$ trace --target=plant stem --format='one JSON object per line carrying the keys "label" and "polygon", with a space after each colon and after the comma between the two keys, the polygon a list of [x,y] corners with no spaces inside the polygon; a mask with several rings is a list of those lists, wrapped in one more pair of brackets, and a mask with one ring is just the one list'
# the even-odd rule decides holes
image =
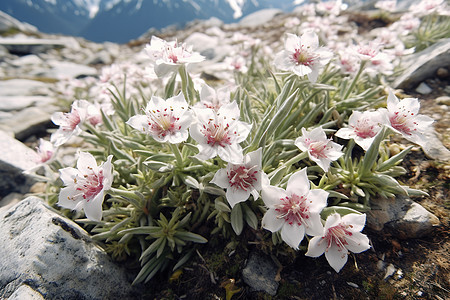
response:
{"label": "plant stem", "polygon": [[355,86],[357,81],[359,80],[360,75],[361,75],[364,68],[367,62],[366,60],[363,60],[361,63],[360,67],[351,84],[349,88],[347,89],[346,94],[345,94],[343,99],[341,100],[345,100],[348,98]]}

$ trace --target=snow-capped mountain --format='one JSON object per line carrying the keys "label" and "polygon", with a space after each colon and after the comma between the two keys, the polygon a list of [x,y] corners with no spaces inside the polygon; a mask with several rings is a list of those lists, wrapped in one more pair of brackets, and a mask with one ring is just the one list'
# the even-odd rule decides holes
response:
{"label": "snow-capped mountain", "polygon": [[122,43],[138,37],[152,27],[159,29],[171,25],[177,25],[181,26],[195,19],[208,19],[212,17],[218,18],[226,23],[233,22],[250,13],[265,8],[278,8],[289,12],[294,6],[294,0],[1,0],[0,5],[0,10],[20,20],[36,26],[40,31],[50,33],[58,33],[79,36],[98,42],[109,41]]}

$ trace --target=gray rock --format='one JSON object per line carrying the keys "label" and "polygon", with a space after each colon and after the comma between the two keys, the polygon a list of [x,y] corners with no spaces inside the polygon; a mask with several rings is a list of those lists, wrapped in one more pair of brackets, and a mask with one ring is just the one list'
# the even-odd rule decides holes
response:
{"label": "gray rock", "polygon": [[45,39],[30,38],[25,36],[26,37],[12,38],[0,38],[0,45],[6,47],[11,54],[21,55],[36,54],[48,51],[48,50],[62,48],[66,46],[65,43],[59,40]]}
{"label": "gray rock", "polygon": [[437,133],[433,130],[429,130],[424,133],[427,143],[424,145],[422,145],[422,148],[425,153],[429,158],[440,161],[445,162],[446,162],[450,161],[450,150],[447,149],[443,144],[436,134]]}
{"label": "gray rock", "polygon": [[426,83],[422,82],[422,84],[421,82],[417,88],[416,87],[416,92],[421,94],[424,95],[429,94],[433,91],[432,90]]}
{"label": "gray rock", "polygon": [[273,296],[276,294],[279,284],[275,279],[277,272],[277,267],[275,263],[270,258],[262,256],[257,253],[251,253],[246,266],[242,271],[243,279],[246,284],[250,286],[252,290],[257,291],[263,291]]}
{"label": "gray rock", "polygon": [[1,199],[0,202],[0,214],[4,211],[8,210],[10,208],[20,202],[24,197],[24,195],[19,193],[11,193]]}
{"label": "gray rock", "polygon": [[57,108],[52,106],[48,106],[44,109],[36,107],[30,107],[13,114],[10,118],[3,118],[0,126],[0,130],[2,130],[13,133],[16,139],[24,141],[29,137],[33,135],[38,135],[45,134],[48,128],[53,126],[51,120],[51,110],[57,111]]}
{"label": "gray rock", "polygon": [[34,76],[44,77],[49,78],[60,79],[75,78],[85,76],[96,76],[98,71],[94,68],[81,64],[65,61],[50,60],[46,62],[50,65],[50,69],[48,68],[35,70],[32,74]]}
{"label": "gray rock", "polygon": [[435,76],[437,70],[441,67],[450,65],[450,38],[446,38],[420,52],[411,55],[405,59],[404,65],[405,69],[402,74],[397,78],[393,84],[394,88],[410,88],[422,82],[426,79]]}
{"label": "gray rock", "polygon": [[419,238],[429,234],[434,228],[440,224],[439,220],[436,216],[429,212],[421,205],[404,196],[399,195],[394,199],[390,199],[378,198],[371,201],[372,210],[367,213],[367,227],[377,231],[385,230],[402,239]]}
{"label": "gray rock", "polygon": [[44,297],[38,292],[34,290],[29,285],[23,284],[7,299],[10,300],[44,300]]}
{"label": "gray rock", "polygon": [[49,85],[46,83],[40,81],[25,79],[12,79],[0,81],[0,96],[20,96],[29,95],[46,94],[48,93]]}
{"label": "gray rock", "polygon": [[0,249],[0,298],[7,298],[13,295],[25,284],[41,295],[46,299],[138,299],[135,289],[131,286],[129,277],[125,271],[111,261],[109,257],[101,248],[96,245],[85,231],[75,223],[52,210],[37,197],[28,197],[18,204],[0,215],[0,238],[2,242]]}
{"label": "gray rock", "polygon": [[0,110],[6,112],[11,111],[22,110],[28,107],[33,106],[45,106],[56,102],[53,98],[44,96],[0,96]]}
{"label": "gray rock", "polygon": [[37,165],[37,154],[32,150],[3,131],[0,131],[0,156],[0,197],[7,195],[12,192],[26,193],[35,181],[33,178],[23,174],[23,171],[31,169]]}
{"label": "gray rock", "polygon": [[242,18],[238,24],[241,26],[248,27],[252,27],[261,26],[265,24],[270,21],[276,16],[283,13],[281,10],[277,9],[264,9],[257,11]]}

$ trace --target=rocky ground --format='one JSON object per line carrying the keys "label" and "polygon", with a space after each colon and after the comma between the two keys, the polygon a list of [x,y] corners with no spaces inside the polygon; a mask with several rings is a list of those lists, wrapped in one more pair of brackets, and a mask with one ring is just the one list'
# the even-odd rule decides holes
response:
{"label": "rocky ground", "polygon": [[[426,72],[414,82],[410,82],[402,88],[405,94],[422,99],[421,113],[431,116],[436,122],[437,137],[442,145],[431,157],[420,148],[414,148],[402,164],[409,171],[401,180],[407,185],[426,191],[430,196],[414,197],[414,201],[432,213],[431,217],[426,212],[416,218],[423,218],[432,229],[419,236],[403,235],[382,226],[382,230],[366,228],[365,232],[371,240],[372,248],[356,256],[350,256],[347,264],[338,275],[329,266],[323,256],[317,259],[307,258],[283,247],[273,247],[262,242],[261,232],[248,229],[239,237],[237,245],[226,245],[218,236],[212,237],[208,243],[181,272],[160,274],[147,284],[135,288],[123,287],[117,282],[129,280],[139,267],[116,261],[103,271],[95,270],[89,275],[107,277],[109,272],[119,273],[116,266],[128,268],[125,277],[118,276],[108,282],[112,292],[120,288],[130,292],[120,295],[124,299],[323,299],[447,299],[450,294],[449,180],[450,168],[447,150],[450,146],[449,112],[450,100],[450,66],[440,65],[432,73]],[[32,159],[38,138],[47,136],[53,127],[50,118],[52,113],[67,108],[73,96],[61,97],[62,84],[69,79],[98,76],[101,68],[115,62],[123,62],[139,53],[148,41],[151,33],[126,45],[108,43],[96,44],[77,38],[45,35],[23,25],[13,25],[9,19],[0,39],[0,144],[3,150],[0,156],[1,193],[0,198],[0,215],[4,230],[4,241],[26,228],[27,220],[20,229],[18,224],[30,214],[18,215],[14,206],[31,193],[42,193],[46,187],[24,176],[21,172],[34,167]],[[168,39],[190,40],[200,48],[205,44],[204,36],[193,34],[220,30],[224,32],[239,32],[263,39],[269,44],[280,43],[286,24],[294,15],[267,15],[247,24],[223,25],[214,20],[194,23],[184,30],[167,29],[157,34]],[[22,260],[23,265],[13,277],[11,270],[0,265],[0,274],[12,274],[0,279],[0,298],[23,299],[21,292],[39,298],[56,299],[55,295],[39,285],[39,275],[59,288],[73,279],[68,274],[47,276],[41,274],[43,268],[33,269]],[[48,212],[40,220],[55,225],[58,241],[70,239],[91,241],[77,230],[75,225]],[[373,26],[382,26],[381,21],[371,19],[369,14],[354,14],[362,32]],[[90,290],[84,294],[72,292],[60,299],[101,299],[103,294]],[[220,80],[221,73],[212,61],[202,76]],[[83,251],[92,251],[95,260],[109,266],[102,254],[107,255],[96,247],[86,246]],[[3,262],[12,260],[15,244],[2,247]],[[26,205],[36,214],[44,210],[38,204]],[[417,88],[422,82],[432,89],[426,93]],[[392,140],[392,147],[402,147],[403,140]],[[26,277],[30,269],[37,270],[37,277]],[[225,51],[217,42],[214,46],[215,52]],[[34,242],[47,246],[48,238]],[[16,223],[7,223],[16,214]],[[48,257],[39,259],[51,265]],[[91,280],[80,275],[80,282]],[[94,281],[99,287],[107,283]],[[18,254],[30,253],[22,249]],[[24,286],[32,288],[23,292]],[[82,258],[78,263],[86,264]],[[444,46],[450,43],[444,39]],[[442,50],[449,57],[448,50]],[[403,220],[390,220],[399,223]],[[111,291],[110,299],[115,297]],[[88,263],[85,268],[91,270]]]}

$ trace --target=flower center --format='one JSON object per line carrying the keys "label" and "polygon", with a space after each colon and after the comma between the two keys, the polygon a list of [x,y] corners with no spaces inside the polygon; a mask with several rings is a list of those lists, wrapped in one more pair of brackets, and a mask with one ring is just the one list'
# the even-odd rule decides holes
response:
{"label": "flower center", "polygon": [[327,157],[328,145],[329,140],[321,141],[311,141],[310,139],[306,139],[305,141],[309,148],[309,154],[317,158],[318,159],[325,158]]}
{"label": "flower center", "polygon": [[96,196],[103,188],[103,183],[104,179],[103,172],[104,171],[100,170],[97,175],[90,167],[90,173],[82,175],[84,177],[78,177],[73,180],[76,185],[76,189],[80,193],[68,198],[71,200],[75,200],[75,198],[81,197],[88,202]]}
{"label": "flower center", "polygon": [[329,249],[330,248],[332,244],[336,244],[340,249],[346,248],[345,245],[348,245],[347,240],[346,242],[347,237],[352,236],[352,232],[348,230],[349,226],[351,229],[352,225],[347,225],[342,223],[335,226],[328,228],[328,229],[323,239],[326,239],[328,243],[327,245],[327,249]]}
{"label": "flower center", "polygon": [[275,210],[280,214],[276,217],[280,219],[283,218],[288,224],[293,225],[295,224],[299,226],[305,223],[306,219],[309,219],[308,208],[306,203],[307,199],[305,196],[299,196],[295,194],[280,199],[281,203],[276,206]]}
{"label": "flower center", "polygon": [[69,113],[65,113],[64,116],[66,120],[65,124],[61,126],[62,130],[65,131],[74,131],[76,127],[81,121],[81,119],[77,110],[73,110],[73,111]]}
{"label": "flower center", "polygon": [[176,64],[178,61],[178,59],[177,55],[172,52],[170,54],[169,52],[168,58],[170,61]]}
{"label": "flower center", "polygon": [[375,57],[378,53],[378,52],[369,46],[361,47],[363,46],[359,47],[357,51],[361,54],[367,56],[371,58]]}
{"label": "flower center", "polygon": [[417,129],[413,127],[417,126],[417,122],[411,121],[411,117],[415,114],[409,111],[395,111],[389,118],[392,127],[399,131],[408,135],[411,135],[413,131],[417,131]]}
{"label": "flower center", "polygon": [[227,145],[231,145],[231,139],[228,134],[229,126],[228,122],[225,126],[223,123],[218,124],[214,123],[210,120],[207,125],[208,126],[203,125],[203,132],[205,135],[207,139],[207,144],[212,146],[216,146],[217,145],[223,147]]}
{"label": "flower center", "polygon": [[258,172],[259,171],[255,170],[258,166],[252,166],[251,168],[247,168],[244,166],[237,166],[227,172],[227,174],[229,181],[230,186],[235,188],[244,190],[246,191],[253,186],[253,185],[257,180],[256,176]]}
{"label": "flower center", "polygon": [[168,107],[161,111],[159,110],[152,110],[147,112],[149,129],[151,132],[160,138],[162,138],[169,134],[173,134],[176,130],[180,130],[182,126],[177,126],[176,122],[179,121],[179,118],[174,117],[172,113],[173,109],[171,106],[168,110]]}
{"label": "flower center", "polygon": [[295,49],[295,51],[292,56],[293,61],[298,65],[304,65],[310,67],[315,64],[315,58],[316,60],[317,56],[313,54],[302,46],[298,49]]}
{"label": "flower center", "polygon": [[374,137],[377,133],[376,129],[374,131],[375,125],[375,124],[369,120],[365,118],[363,119],[357,120],[356,126],[352,126],[356,135],[364,139]]}

